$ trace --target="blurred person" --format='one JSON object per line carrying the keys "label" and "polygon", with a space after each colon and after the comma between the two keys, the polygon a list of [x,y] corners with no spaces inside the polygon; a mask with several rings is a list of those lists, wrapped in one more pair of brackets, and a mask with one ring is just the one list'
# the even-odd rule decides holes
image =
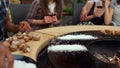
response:
{"label": "blurred person", "polygon": [[[107,25],[114,25],[110,22],[112,22],[112,17],[114,9],[111,7],[110,6],[111,0],[102,0],[98,2],[96,2],[90,1],[89,3],[84,6],[86,7],[83,7],[80,18],[80,21],[84,22],[85,21],[91,21],[93,24],[98,25],[104,25],[102,24]],[[101,7],[100,5],[101,3]]]}
{"label": "blurred person", "polygon": [[6,31],[5,30],[14,32],[21,31],[31,30],[31,26],[30,28],[29,24],[25,23],[21,23],[18,25],[13,24],[10,20],[8,12],[9,0],[0,0],[0,68],[7,68],[5,67],[6,63],[6,58],[8,61],[8,68],[13,68],[13,58],[10,52],[9,48],[3,45],[2,41],[5,40],[6,35],[5,34]]}
{"label": "blurred person", "polygon": [[34,0],[31,7],[29,12],[27,16],[25,21],[22,22],[26,22],[30,24],[33,29],[33,30],[46,28],[58,25],[58,23],[59,25],[62,17],[62,12],[63,0]]}
{"label": "blurred person", "polygon": [[120,26],[120,0],[114,0],[113,4],[114,10],[112,23],[116,26]]}
{"label": "blurred person", "polygon": [[101,0],[88,0],[84,6],[83,5],[82,10],[80,14],[80,20],[81,20],[85,17],[86,17],[88,12],[86,11],[89,10],[91,9],[87,6],[89,6],[93,5],[94,2],[96,2],[96,3],[100,1]]}

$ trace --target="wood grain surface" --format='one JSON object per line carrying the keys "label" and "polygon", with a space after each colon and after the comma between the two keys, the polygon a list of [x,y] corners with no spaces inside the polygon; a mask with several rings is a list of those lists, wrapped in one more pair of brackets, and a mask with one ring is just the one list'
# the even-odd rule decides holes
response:
{"label": "wood grain surface", "polygon": [[119,30],[120,32],[120,27],[108,26],[94,26],[88,25],[84,26],[79,25],[75,26],[65,26],[50,28],[43,29],[41,30],[37,30],[33,32],[30,33],[38,35],[40,36],[40,40],[38,41],[30,41],[25,44],[28,44],[30,46],[31,50],[31,52],[29,53],[24,53],[20,51],[13,52],[12,54],[14,54],[23,55],[31,58],[36,61],[37,56],[41,49],[45,47],[49,42],[50,40],[54,39],[54,38],[64,34],[71,33],[72,32],[83,31],[98,30],[103,30],[107,29],[114,30]]}

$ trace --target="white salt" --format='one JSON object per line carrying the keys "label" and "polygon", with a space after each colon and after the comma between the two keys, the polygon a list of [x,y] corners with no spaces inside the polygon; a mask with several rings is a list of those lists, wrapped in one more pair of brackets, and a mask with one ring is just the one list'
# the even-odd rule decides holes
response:
{"label": "white salt", "polygon": [[59,37],[58,38],[58,39],[65,40],[78,40],[76,39],[83,40],[88,40],[97,39],[99,38],[91,35],[79,34],[81,35],[67,35]]}
{"label": "white salt", "polygon": [[86,47],[82,45],[75,44],[73,45],[52,45],[48,47],[48,53],[49,51],[60,52],[67,52],[80,51],[88,51]]}

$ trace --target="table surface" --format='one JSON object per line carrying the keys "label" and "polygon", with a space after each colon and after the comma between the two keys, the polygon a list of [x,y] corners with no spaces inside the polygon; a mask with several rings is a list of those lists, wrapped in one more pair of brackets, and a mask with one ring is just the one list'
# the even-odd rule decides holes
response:
{"label": "table surface", "polygon": [[57,27],[49,28],[38,30],[31,32],[32,34],[36,34],[40,36],[40,40],[38,41],[30,41],[25,44],[28,44],[30,46],[31,50],[31,52],[29,53],[24,53],[20,51],[13,52],[12,54],[14,54],[26,56],[31,58],[36,61],[36,58],[38,54],[41,50],[43,48],[53,39],[61,35],[73,32],[82,31],[98,30],[104,30],[108,29],[112,30],[116,30],[120,31],[120,27],[110,26],[98,26],[86,25],[82,26],[84,25],[78,25],[74,26],[65,26]]}

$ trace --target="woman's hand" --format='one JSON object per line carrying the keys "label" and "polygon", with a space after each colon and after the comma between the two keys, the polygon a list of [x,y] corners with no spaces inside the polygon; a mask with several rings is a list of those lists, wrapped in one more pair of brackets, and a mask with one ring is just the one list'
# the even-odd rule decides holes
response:
{"label": "woman's hand", "polygon": [[6,58],[8,62],[8,64],[7,68],[13,68],[13,65],[14,61],[10,51],[8,47],[4,46],[0,41],[0,68],[6,68]]}
{"label": "woman's hand", "polygon": [[47,23],[53,23],[52,17],[50,16],[45,16],[44,18],[44,22]]}
{"label": "woman's hand", "polygon": [[19,31],[31,31],[32,29],[27,21],[24,21],[20,22],[20,23],[18,27]]}
{"label": "woman's hand", "polygon": [[58,21],[57,16],[52,16],[53,23],[56,24],[57,24]]}
{"label": "woman's hand", "polygon": [[110,4],[110,0],[104,0],[105,4],[104,7],[107,8],[108,8]]}
{"label": "woman's hand", "polygon": [[80,15],[80,21],[83,21],[87,16],[87,12],[85,7],[85,9],[83,8]]}

